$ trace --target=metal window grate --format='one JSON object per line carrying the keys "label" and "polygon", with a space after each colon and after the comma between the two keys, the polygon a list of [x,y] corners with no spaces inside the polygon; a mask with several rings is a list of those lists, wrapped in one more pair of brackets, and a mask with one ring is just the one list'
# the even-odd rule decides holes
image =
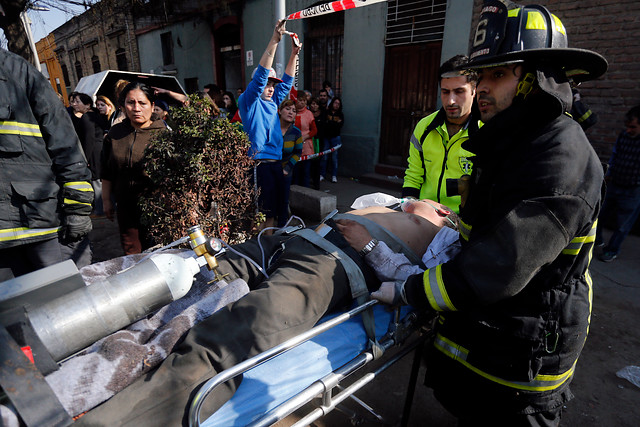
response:
{"label": "metal window grate", "polygon": [[388,4],[387,23],[386,46],[394,46],[435,41],[439,41],[443,39],[446,10],[446,0],[428,0],[424,1],[408,0],[390,0]]}

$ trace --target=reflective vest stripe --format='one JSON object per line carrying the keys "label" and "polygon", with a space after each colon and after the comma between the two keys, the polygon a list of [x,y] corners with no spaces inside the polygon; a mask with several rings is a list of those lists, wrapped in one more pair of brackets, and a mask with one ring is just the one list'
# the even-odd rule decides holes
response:
{"label": "reflective vest stripe", "polygon": [[597,221],[595,221],[588,235],[584,236],[580,236],[573,238],[569,244],[562,252],[562,254],[567,255],[577,255],[580,251],[584,244],[591,243],[595,241],[596,230],[597,226]]}
{"label": "reflective vest stripe", "polygon": [[435,311],[455,311],[457,310],[451,301],[445,288],[442,276],[441,264],[435,267],[427,270],[423,275],[423,281],[425,293],[430,304]]}
{"label": "reflective vest stripe", "polygon": [[0,242],[17,240],[48,235],[57,233],[61,227],[48,228],[44,229],[32,229],[25,227],[16,228],[6,229],[0,230]]}
{"label": "reflective vest stripe", "polygon": [[487,373],[470,364],[467,360],[468,359],[469,351],[463,347],[455,343],[439,334],[437,334],[434,343],[435,347],[447,356],[460,363],[477,374],[493,382],[512,388],[528,391],[547,391],[556,389],[566,382],[573,374],[577,360],[574,363],[570,369],[564,373],[557,375],[537,375],[533,380],[528,382],[510,381]]}
{"label": "reflective vest stripe", "polygon": [[471,231],[472,227],[469,225],[465,223],[460,219],[459,220],[459,232],[461,236],[462,236],[464,240],[468,241]]}
{"label": "reflective vest stripe", "polygon": [[92,204],[90,203],[83,202],[72,200],[73,199],[64,198],[63,201],[64,204],[69,204],[67,205],[75,204],[79,204],[88,206],[92,206]]}
{"label": "reflective vest stripe", "polygon": [[80,191],[89,192],[93,192],[93,188],[91,184],[89,182],[85,181],[77,181],[75,182],[68,182],[63,184],[63,187]]}
{"label": "reflective vest stripe", "polygon": [[14,121],[0,121],[0,134],[5,134],[24,135],[31,136],[42,137],[42,134],[38,125],[31,124],[18,122]]}
{"label": "reflective vest stripe", "polygon": [[416,134],[412,134],[410,140],[410,141],[416,149],[420,152],[424,151],[423,150],[423,148],[420,142],[416,136],[414,135]]}

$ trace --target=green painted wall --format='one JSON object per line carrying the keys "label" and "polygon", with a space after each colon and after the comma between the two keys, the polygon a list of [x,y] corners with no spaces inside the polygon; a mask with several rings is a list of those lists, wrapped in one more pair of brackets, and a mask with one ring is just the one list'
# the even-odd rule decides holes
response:
{"label": "green painted wall", "polygon": [[343,146],[339,151],[339,174],[350,176],[358,176],[373,171],[378,160],[384,71],[385,48],[384,41],[386,26],[387,3],[380,3],[345,12],[344,27],[343,76],[342,88],[345,123],[341,133]]}

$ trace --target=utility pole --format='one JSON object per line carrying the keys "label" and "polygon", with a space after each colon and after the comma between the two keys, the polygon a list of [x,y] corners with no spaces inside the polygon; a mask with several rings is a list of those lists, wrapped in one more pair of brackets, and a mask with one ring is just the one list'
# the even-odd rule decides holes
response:
{"label": "utility pole", "polygon": [[[280,43],[277,48],[275,59],[275,68],[277,75],[281,77],[284,73],[285,63],[285,48],[283,44],[284,43]],[[286,17],[285,12],[285,0],[276,0],[275,5],[275,12],[276,20],[282,19]],[[285,39],[283,36],[283,40]]]}
{"label": "utility pole", "polygon": [[29,46],[32,52],[34,65],[38,70],[42,72],[33,36],[31,29],[31,21],[27,14],[26,10],[20,13],[20,19],[25,30],[29,44]]}

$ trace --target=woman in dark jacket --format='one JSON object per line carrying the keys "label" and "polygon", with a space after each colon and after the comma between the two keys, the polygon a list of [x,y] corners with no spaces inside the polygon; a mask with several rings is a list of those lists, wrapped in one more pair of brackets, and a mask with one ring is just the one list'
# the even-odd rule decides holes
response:
{"label": "woman in dark jacket", "polygon": [[117,216],[121,242],[125,254],[136,254],[152,245],[145,229],[140,224],[141,213],[138,205],[139,197],[149,184],[148,178],[144,172],[143,156],[153,134],[166,128],[162,120],[151,120],[154,104],[153,90],[144,84],[137,82],[132,82],[125,87],[120,96],[120,104],[124,107],[126,118],[120,123],[113,126],[104,141],[102,174],[104,211],[109,219],[113,220],[115,210],[111,200],[113,194],[117,207]]}
{"label": "woman in dark jacket", "polygon": [[104,215],[101,196],[102,187],[100,180],[101,155],[104,136],[105,135],[104,124],[99,115],[93,108],[93,101],[91,97],[84,93],[75,92],[71,97],[71,105],[74,111],[72,117],[72,121],[80,142],[92,175],[91,181],[95,196],[94,203],[93,214],[100,215]]}
{"label": "woman in dark jacket", "polygon": [[[331,101],[329,106],[326,111],[323,129],[323,151],[325,151],[335,147],[341,144],[341,139],[340,135],[341,129],[344,123],[344,116],[342,112],[341,98],[335,96]],[[331,182],[336,183],[337,181],[338,155],[337,150],[330,154],[332,161],[332,173]],[[324,177],[329,178],[325,175],[327,171],[327,158],[329,155],[322,156],[321,165],[321,179]]]}

